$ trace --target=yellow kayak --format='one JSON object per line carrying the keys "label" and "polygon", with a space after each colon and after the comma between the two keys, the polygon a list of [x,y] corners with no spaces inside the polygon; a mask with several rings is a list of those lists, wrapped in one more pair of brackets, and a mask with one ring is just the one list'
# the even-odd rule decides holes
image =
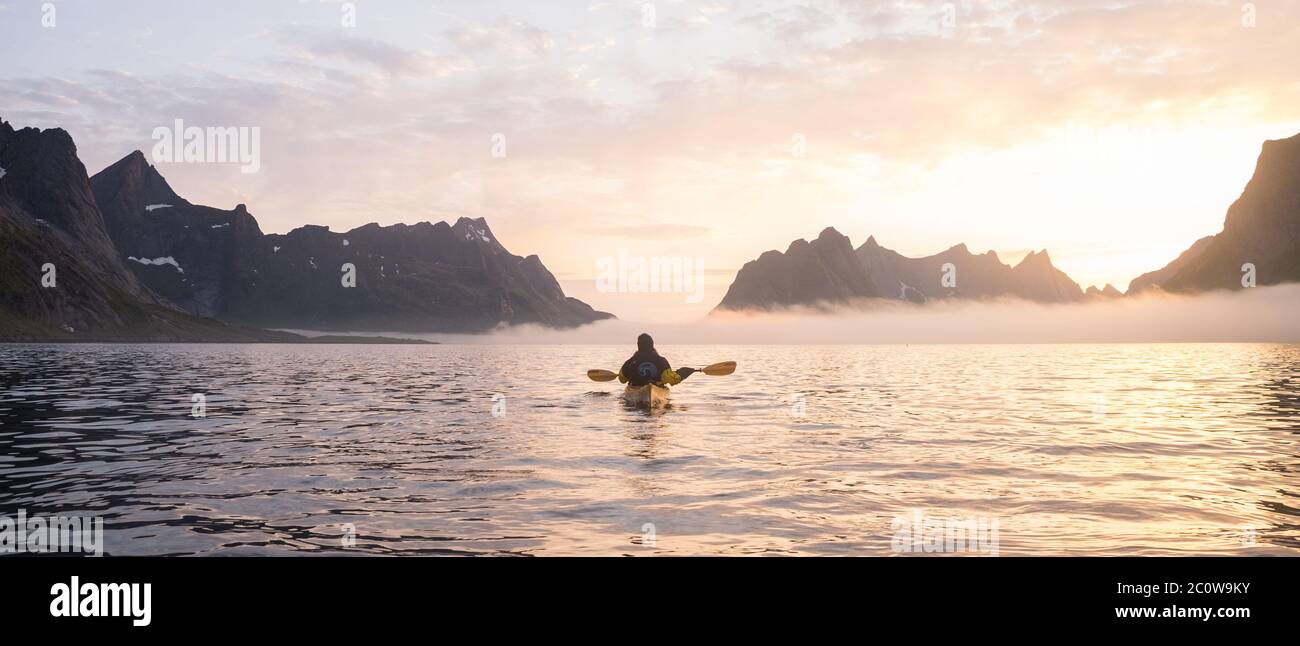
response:
{"label": "yellow kayak", "polygon": [[629,404],[640,407],[649,408],[661,408],[668,404],[670,393],[668,388],[655,385],[647,385],[639,387],[628,385],[623,396]]}

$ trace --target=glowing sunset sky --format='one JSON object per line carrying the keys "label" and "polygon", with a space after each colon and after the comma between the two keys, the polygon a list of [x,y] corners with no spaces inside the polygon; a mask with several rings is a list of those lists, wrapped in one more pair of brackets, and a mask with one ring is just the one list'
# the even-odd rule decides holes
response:
{"label": "glowing sunset sky", "polygon": [[[1057,265],[1084,286],[1111,282],[1123,289],[1135,275],[1161,267],[1198,238],[1219,231],[1227,208],[1249,179],[1262,141],[1300,133],[1300,3],[1292,1],[1133,0],[702,2],[642,2],[444,2],[356,1],[356,27],[342,26],[344,3],[311,1],[57,1],[57,26],[42,28],[42,1],[0,0],[0,116],[16,125],[69,129],[92,174],[133,150],[151,151],[153,129],[183,118],[187,125],[262,127],[262,171],[246,176],[235,166],[159,164],[175,190],[192,201],[226,208],[245,202],[267,232],[283,232],[309,222],[344,230],[364,224],[483,217],[515,254],[539,254],[570,294],[629,319],[670,319],[702,314],[715,305],[742,263],[833,225],[859,245],[869,235],[905,255],[925,255],[964,241],[973,251],[996,250],[1010,263],[1031,249],[1048,249]],[[704,303],[595,292],[596,261],[621,249],[645,256],[701,256],[710,272]],[[505,135],[507,157],[492,158],[492,136]]]}

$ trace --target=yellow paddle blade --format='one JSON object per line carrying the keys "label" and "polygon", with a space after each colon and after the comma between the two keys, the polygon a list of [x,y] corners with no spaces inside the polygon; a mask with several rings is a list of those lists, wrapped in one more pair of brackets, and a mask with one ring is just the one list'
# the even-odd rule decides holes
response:
{"label": "yellow paddle blade", "polygon": [[713,364],[702,369],[701,372],[711,376],[724,376],[732,374],[736,370],[737,364],[735,361],[730,361]]}
{"label": "yellow paddle blade", "polygon": [[593,381],[604,382],[612,381],[617,379],[617,374],[607,370],[602,370],[594,369],[587,372],[587,376]]}

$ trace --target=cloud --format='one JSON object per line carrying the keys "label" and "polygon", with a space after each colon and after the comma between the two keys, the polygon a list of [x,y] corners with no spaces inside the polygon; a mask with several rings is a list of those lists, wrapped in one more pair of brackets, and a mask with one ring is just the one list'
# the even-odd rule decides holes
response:
{"label": "cloud", "polygon": [[830,14],[812,5],[796,5],[749,14],[739,19],[739,23],[773,35],[783,40],[800,40],[831,28],[837,24],[836,19]]}
{"label": "cloud", "polygon": [[291,27],[280,30],[279,37],[283,43],[294,46],[301,57],[309,61],[320,59],[330,59],[349,64],[372,67],[391,75],[413,76],[418,75],[438,77],[473,69],[473,64],[463,57],[439,56],[427,51],[404,48],[379,40],[356,36],[344,35],[336,31],[318,31]]}
{"label": "cloud", "polygon": [[713,227],[660,223],[652,224],[594,226],[589,228],[588,232],[596,235],[622,237],[641,238],[657,238],[665,236],[680,238],[709,236],[715,233]]}
{"label": "cloud", "polygon": [[[752,127],[752,122],[811,122],[801,130],[817,130],[842,150],[854,145],[843,133],[851,122],[873,136],[871,150],[895,157],[935,158],[965,146],[1004,147],[1039,137],[1046,128],[1074,119],[1124,119],[1137,113],[1168,120],[1182,119],[1238,97],[1273,95],[1255,106],[1259,119],[1296,116],[1284,103],[1300,98],[1300,87],[1277,61],[1300,55],[1300,9],[1280,5],[1267,28],[1243,29],[1237,7],[1207,2],[1058,3],[1054,2],[992,3],[953,5],[972,9],[957,15],[951,31],[944,33],[936,6],[894,3],[866,9],[843,7],[839,19],[857,24],[864,31],[846,42],[804,42],[796,57],[724,62],[715,73],[674,86],[672,99],[728,95],[724,110],[745,104],[743,121],[729,120],[737,131]],[[782,39],[805,23],[774,20],[762,14],[748,18]]]}
{"label": "cloud", "polygon": [[[314,98],[309,110],[334,112],[338,124],[366,117],[354,109],[386,104],[379,114],[406,113],[398,123],[420,120],[419,128],[471,132],[477,137],[508,129],[547,147],[530,151],[651,172],[645,165],[720,164],[716,172],[753,172],[795,132],[815,143],[821,159],[872,153],[896,161],[935,161],[957,149],[1005,147],[1033,140],[1052,127],[1078,119],[1182,119],[1217,108],[1261,120],[1295,118],[1300,89],[1284,62],[1300,55],[1300,10],[1287,5],[1272,7],[1257,30],[1242,29],[1236,9],[1209,2],[1166,3],[1038,2],[965,4],[948,38],[925,26],[938,20],[937,7],[907,2],[782,4],[734,18],[783,44],[769,53],[711,56],[689,66],[658,67],[621,77],[609,68],[574,71],[567,59],[547,64],[536,60],[555,49],[552,32],[524,21],[504,19],[448,29],[444,35],[459,53],[417,49],[331,30],[283,27],[276,31],[282,48],[264,62],[298,78],[274,78],[243,86]],[[123,106],[114,89],[90,83],[75,98],[88,108],[95,101],[103,119],[120,119]],[[367,73],[429,80],[468,77],[464,83],[398,89]],[[522,69],[479,67],[472,57],[490,54],[534,60]],[[28,103],[50,109],[71,92],[29,86]],[[673,47],[688,53],[709,50],[716,35],[702,34],[697,41],[675,36]],[[594,88],[612,86],[648,99],[620,106]],[[623,46],[615,33],[600,39],[575,39],[574,48]],[[856,37],[824,39],[815,36],[833,26],[860,30]],[[397,104],[422,100],[436,101],[443,118],[427,118],[428,107]],[[387,101],[344,96],[349,85],[354,92],[390,93]],[[134,100],[166,100],[168,92],[156,83],[154,93]]]}
{"label": "cloud", "polygon": [[445,32],[446,37],[466,52],[476,54],[486,53],[503,54],[516,58],[536,58],[544,55],[556,45],[553,37],[545,30],[521,21],[502,20],[491,24],[462,26]]}
{"label": "cloud", "polygon": [[587,53],[593,51],[615,47],[618,43],[618,39],[614,36],[607,36],[603,39],[587,42],[583,42],[574,46],[573,51],[580,53]]}

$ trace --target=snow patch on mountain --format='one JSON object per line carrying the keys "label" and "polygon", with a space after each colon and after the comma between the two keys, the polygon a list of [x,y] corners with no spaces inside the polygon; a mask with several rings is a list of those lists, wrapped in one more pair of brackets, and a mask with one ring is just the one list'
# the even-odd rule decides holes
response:
{"label": "snow patch on mountain", "polygon": [[465,239],[471,241],[476,237],[483,242],[492,242],[491,237],[486,234],[485,230],[477,227],[470,226],[465,234]]}
{"label": "snow patch on mountain", "polygon": [[130,255],[127,259],[145,265],[154,265],[159,266],[166,265],[170,265],[176,268],[179,273],[184,273],[183,269],[175,259],[171,256],[161,257],[151,259],[147,258],[138,258]]}

